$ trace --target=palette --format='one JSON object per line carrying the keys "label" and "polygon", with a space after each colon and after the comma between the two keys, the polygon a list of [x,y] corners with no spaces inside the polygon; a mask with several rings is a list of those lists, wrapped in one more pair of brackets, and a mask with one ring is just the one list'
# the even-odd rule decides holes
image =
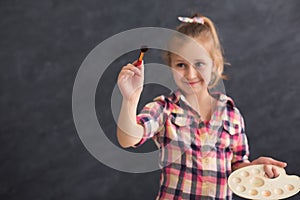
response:
{"label": "palette", "polygon": [[295,175],[287,175],[284,169],[275,166],[278,170],[280,175],[275,178],[269,178],[265,176],[264,165],[252,165],[250,166],[244,167],[237,170],[232,173],[231,174],[228,179],[228,184],[231,190],[237,195],[244,198],[257,200],[262,199],[270,199],[274,200],[287,198],[294,195],[298,193],[300,188],[300,178]]}

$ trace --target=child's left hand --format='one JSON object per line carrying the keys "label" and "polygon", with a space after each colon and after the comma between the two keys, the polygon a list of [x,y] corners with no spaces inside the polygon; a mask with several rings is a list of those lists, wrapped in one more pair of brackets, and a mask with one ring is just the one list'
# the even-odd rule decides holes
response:
{"label": "child's left hand", "polygon": [[279,176],[279,174],[278,170],[274,167],[271,165],[279,166],[277,167],[285,168],[287,165],[287,163],[276,160],[269,157],[260,157],[257,159],[252,161],[251,164],[252,165],[260,164],[264,164],[264,169],[267,177],[270,178],[274,178]]}

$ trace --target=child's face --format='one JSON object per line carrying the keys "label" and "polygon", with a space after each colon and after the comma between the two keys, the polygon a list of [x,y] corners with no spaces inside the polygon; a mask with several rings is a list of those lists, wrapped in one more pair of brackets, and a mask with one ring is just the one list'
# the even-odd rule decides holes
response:
{"label": "child's face", "polygon": [[200,43],[200,48],[195,49],[194,45],[185,44],[178,49],[179,55],[172,54],[171,58],[170,63],[172,69],[174,80],[179,89],[186,95],[193,94],[206,90],[211,79],[211,74],[213,66],[213,62],[211,58],[205,49]]}

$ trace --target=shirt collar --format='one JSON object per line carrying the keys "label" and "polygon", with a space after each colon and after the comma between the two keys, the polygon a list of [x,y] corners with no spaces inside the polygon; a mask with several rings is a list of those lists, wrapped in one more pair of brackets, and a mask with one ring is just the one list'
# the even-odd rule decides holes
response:
{"label": "shirt collar", "polygon": [[[216,92],[211,94],[216,100],[217,98],[217,106],[213,116],[212,117],[211,121],[219,120],[221,119],[227,121],[232,121],[230,113],[233,109],[234,111],[235,104],[233,100],[229,97],[226,95],[222,93],[216,93]],[[179,106],[171,111],[175,113],[179,113],[183,114],[185,111],[187,106],[189,111],[190,110],[199,118],[201,117],[198,112],[197,112],[191,107],[189,103],[184,96],[180,91],[181,90],[176,90],[178,91],[173,92],[167,97],[166,97],[170,102]]]}
{"label": "shirt collar", "polygon": [[[233,99],[222,93],[216,92],[215,92],[211,94],[214,98],[218,100],[218,103],[225,103],[231,105],[233,108],[235,105]],[[188,105],[189,105],[188,101],[186,99],[183,94],[182,94],[180,90],[176,90],[176,91],[171,93],[171,95],[169,95],[168,100],[176,104],[181,100],[187,104]]]}

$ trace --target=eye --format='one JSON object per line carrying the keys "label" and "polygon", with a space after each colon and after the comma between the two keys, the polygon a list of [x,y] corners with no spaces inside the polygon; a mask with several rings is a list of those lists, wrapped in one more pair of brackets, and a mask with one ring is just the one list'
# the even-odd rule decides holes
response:
{"label": "eye", "polygon": [[203,67],[205,64],[201,62],[198,62],[194,64],[195,67],[199,69],[199,68],[203,68]]}
{"label": "eye", "polygon": [[180,68],[184,68],[186,65],[183,63],[178,63],[177,62],[176,67]]}

